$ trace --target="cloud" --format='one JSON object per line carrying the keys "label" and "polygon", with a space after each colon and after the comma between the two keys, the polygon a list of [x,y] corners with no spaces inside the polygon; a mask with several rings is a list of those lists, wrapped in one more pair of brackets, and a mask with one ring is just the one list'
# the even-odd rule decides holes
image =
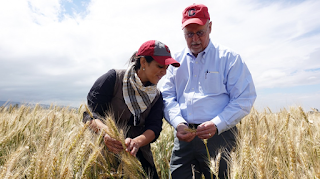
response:
{"label": "cloud", "polygon": [[[180,2],[167,0],[149,1],[145,0],[141,1],[129,0],[118,1],[88,0],[84,1],[58,0],[30,0],[26,1],[12,0],[3,3],[0,7],[0,74],[1,78],[0,89],[0,100],[55,102],[66,105],[78,106],[86,100],[86,95],[94,81],[100,76],[112,68],[126,68],[126,63],[133,52],[137,50],[142,43],[151,39],[157,39],[168,45],[172,53],[178,52],[186,45],[181,29],[181,12],[187,6],[195,2],[188,0]],[[202,1],[208,6],[213,24],[211,40],[229,47],[240,54],[247,64],[253,76],[258,93],[258,98],[267,99],[263,94],[259,96],[259,92],[265,89],[282,88],[316,84],[320,84],[320,60],[320,20],[318,22],[320,2],[316,0],[295,1],[227,0],[225,1]],[[268,99],[278,99],[278,94],[268,94]],[[304,100],[305,93],[297,94]]]}

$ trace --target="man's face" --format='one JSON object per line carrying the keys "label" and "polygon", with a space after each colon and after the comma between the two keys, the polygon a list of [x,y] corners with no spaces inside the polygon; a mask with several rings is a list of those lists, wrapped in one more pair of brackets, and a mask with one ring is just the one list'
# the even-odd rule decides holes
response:
{"label": "man's face", "polygon": [[184,33],[188,48],[189,48],[192,53],[196,56],[201,52],[208,46],[209,42],[209,35],[211,32],[211,27],[212,23],[211,22],[207,22],[205,25],[191,24],[187,25],[184,29]]}

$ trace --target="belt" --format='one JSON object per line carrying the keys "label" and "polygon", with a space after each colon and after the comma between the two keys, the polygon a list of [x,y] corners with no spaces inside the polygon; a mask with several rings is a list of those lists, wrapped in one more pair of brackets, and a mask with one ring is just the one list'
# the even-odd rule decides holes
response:
{"label": "belt", "polygon": [[188,124],[189,128],[193,129],[197,129],[197,127],[201,124]]}

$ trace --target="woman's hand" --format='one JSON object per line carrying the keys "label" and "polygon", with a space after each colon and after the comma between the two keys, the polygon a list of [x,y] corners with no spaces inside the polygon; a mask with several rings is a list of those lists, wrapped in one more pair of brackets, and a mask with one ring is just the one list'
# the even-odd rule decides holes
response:
{"label": "woman's hand", "polygon": [[121,142],[116,140],[117,139],[112,138],[107,134],[105,134],[104,138],[104,142],[107,147],[109,150],[110,151],[114,153],[120,153],[123,149]]}
{"label": "woman's hand", "polygon": [[128,138],[126,138],[125,141],[125,145],[127,146],[126,151],[130,153],[131,155],[136,156],[136,154],[138,151],[140,147],[138,143],[138,141],[137,143],[134,139]]}
{"label": "woman's hand", "polygon": [[[121,142],[116,140],[116,139],[111,138],[108,134],[105,134],[104,139],[105,144],[109,150],[110,151],[117,154],[124,150],[123,149]],[[130,138],[126,138],[125,141],[125,145],[127,146],[126,151],[130,153],[131,155],[135,156],[139,149],[140,148],[138,144],[135,140]]]}

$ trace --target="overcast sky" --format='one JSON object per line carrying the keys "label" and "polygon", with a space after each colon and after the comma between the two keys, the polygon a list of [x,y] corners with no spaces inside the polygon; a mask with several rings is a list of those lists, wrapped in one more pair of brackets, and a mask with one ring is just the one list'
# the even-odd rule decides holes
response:
{"label": "overcast sky", "polygon": [[[196,1],[186,0],[175,1],[169,0],[35,0],[9,0],[1,2],[0,11],[0,100],[33,103],[64,105],[77,107],[86,102],[86,95],[97,78],[112,68],[126,68],[128,59],[139,47],[145,41],[155,39],[168,45],[172,53],[182,50],[186,45],[181,27],[181,14],[185,7]],[[301,106],[308,111],[313,107],[320,109],[320,0],[312,0],[208,0],[196,2],[208,6],[212,22],[212,31],[210,37],[212,42],[224,45],[239,53],[248,66],[252,74],[258,95],[255,106],[259,111],[267,107],[274,111],[292,106]]]}

